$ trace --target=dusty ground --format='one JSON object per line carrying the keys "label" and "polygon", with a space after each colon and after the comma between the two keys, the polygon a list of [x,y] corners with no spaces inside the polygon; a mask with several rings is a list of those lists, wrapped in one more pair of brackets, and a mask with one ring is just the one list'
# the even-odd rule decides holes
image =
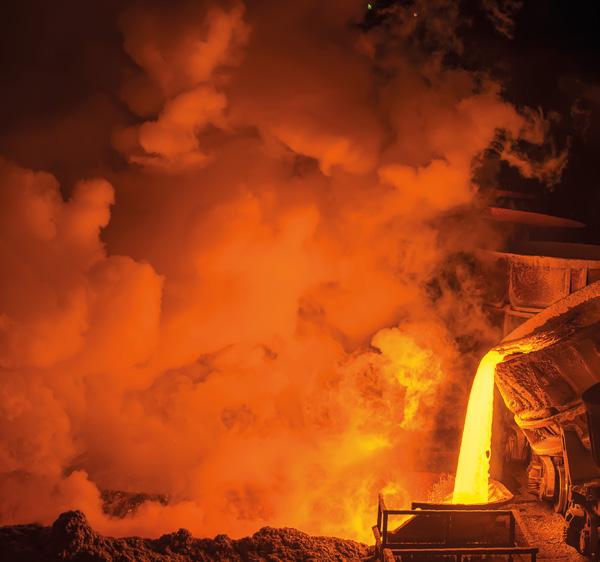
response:
{"label": "dusty ground", "polygon": [[508,507],[518,513],[520,526],[526,539],[531,545],[539,548],[538,560],[542,561],[571,562],[578,562],[587,561],[586,557],[581,556],[577,551],[564,543],[562,538],[563,526],[563,519],[559,514],[555,513],[550,505],[538,501],[527,493],[517,498]]}
{"label": "dusty ground", "polygon": [[[189,561],[232,562],[295,562],[372,561],[373,548],[353,541],[327,537],[314,537],[290,528],[277,529],[266,527],[249,537],[234,541],[224,534],[211,539],[195,539],[184,529],[153,540],[134,537],[118,539],[98,535],[89,525],[83,513],[76,511],[62,514],[51,527],[25,525],[0,528],[0,562],[48,562],[57,560],[84,562],[185,562]],[[548,505],[538,501],[528,493],[517,494],[507,507],[515,511],[518,518],[517,534],[520,544],[528,543],[539,548],[538,560],[549,562],[582,562],[587,560],[562,542],[563,519]]]}
{"label": "dusty ground", "polygon": [[515,511],[517,518],[517,536],[519,543],[526,542],[539,548],[538,560],[546,562],[580,562],[588,560],[574,549],[563,542],[563,534],[564,520],[561,515],[557,514],[549,503],[540,502],[536,497],[527,491],[526,480],[526,469],[524,465],[505,465],[504,481],[516,496],[506,507]]}
{"label": "dusty ground", "polygon": [[[266,527],[249,537],[234,541],[224,534],[211,539],[195,539],[184,529],[153,540],[134,537],[118,539],[100,536],[89,525],[83,513],[76,511],[62,514],[51,527],[31,525],[0,527],[0,562],[42,562],[57,561],[98,562],[183,562],[187,561],[234,562],[296,562],[373,561],[373,548],[353,541],[327,537],[314,537],[290,528],[277,529]],[[505,473],[506,482],[516,496],[506,507],[514,510],[517,515],[517,535],[519,544],[530,544],[539,548],[538,560],[548,562],[582,562],[587,560],[562,541],[563,520],[548,504],[542,503],[525,490],[523,466]],[[125,516],[147,497],[114,492],[107,497],[107,511],[116,516]]]}
{"label": "dusty ground", "polygon": [[280,529],[265,527],[250,537],[234,541],[225,535],[220,535],[212,539],[195,539],[184,529],[154,540],[134,537],[118,539],[98,535],[89,525],[83,513],[74,511],[62,514],[51,527],[28,525],[5,527],[0,528],[0,561],[5,562],[39,562],[62,561],[93,562],[226,562],[252,562],[256,561],[283,562],[326,562],[371,560],[372,549],[366,545],[352,541],[328,537],[314,537],[293,529],[286,528]]}

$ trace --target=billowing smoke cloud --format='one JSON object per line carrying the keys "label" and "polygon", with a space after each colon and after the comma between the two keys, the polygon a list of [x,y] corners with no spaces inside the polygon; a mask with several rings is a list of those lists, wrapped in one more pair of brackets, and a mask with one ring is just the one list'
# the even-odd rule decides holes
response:
{"label": "billowing smoke cloud", "polygon": [[[417,484],[416,470],[426,470],[422,446],[434,430],[442,394],[467,383],[457,340],[487,330],[474,290],[458,299],[441,273],[489,235],[479,217],[472,165],[493,141],[509,161],[513,141],[544,142],[532,136],[532,119],[501,100],[500,88],[483,76],[443,66],[448,48],[459,51],[454,3],[438,1],[391,9],[384,25],[359,26],[365,10],[361,2],[133,2],[120,16],[124,50],[136,66],[126,67],[118,95],[131,113],[128,123],[115,119],[111,145],[123,157],[119,166],[104,161],[105,178],[81,181],[65,199],[54,177],[3,161],[0,165],[0,369],[0,522],[49,521],[66,508],[83,508],[99,531],[156,535],[183,525],[198,534],[245,534],[265,524],[294,526],[312,532],[367,538],[377,490],[395,489],[402,500]],[[101,512],[100,489],[168,494],[169,506],[149,502],[124,520],[111,519]],[[464,263],[453,271],[460,284],[473,283]],[[458,408],[442,422],[449,428],[462,424]]]}

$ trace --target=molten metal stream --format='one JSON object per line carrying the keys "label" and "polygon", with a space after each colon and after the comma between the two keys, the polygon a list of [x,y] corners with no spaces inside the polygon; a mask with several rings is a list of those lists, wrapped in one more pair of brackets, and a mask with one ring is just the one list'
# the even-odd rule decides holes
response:
{"label": "molten metal stream", "polygon": [[497,351],[490,351],[482,359],[474,379],[469,399],[461,444],[452,501],[454,503],[469,504],[484,503],[488,502],[490,460],[493,412],[494,386],[494,376],[496,366],[505,356]]}

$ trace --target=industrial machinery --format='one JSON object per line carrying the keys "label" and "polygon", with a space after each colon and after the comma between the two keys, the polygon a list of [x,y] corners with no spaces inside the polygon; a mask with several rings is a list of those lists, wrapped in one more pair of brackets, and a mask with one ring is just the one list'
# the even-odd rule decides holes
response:
{"label": "industrial machinery", "polygon": [[[600,523],[600,281],[596,281],[549,306],[516,328],[494,349],[505,358],[495,367],[496,384],[521,433],[529,444],[528,488],[541,500],[553,503],[555,511],[564,517],[564,541],[582,554],[600,559],[599,531]],[[529,545],[516,543],[510,510],[493,510],[493,506],[471,506],[414,504],[411,510],[389,510],[381,496],[377,524],[374,529],[381,558],[409,560],[432,560],[439,556],[469,556],[485,554],[499,556],[529,555],[534,560],[537,550]]]}
{"label": "industrial machinery", "polygon": [[[516,424],[506,423],[506,412],[498,412],[499,425],[495,443],[506,446],[506,451],[495,450],[501,458],[504,452],[521,466],[527,466],[528,489],[542,501],[551,502],[564,519],[564,541],[584,555],[600,558],[599,532],[600,520],[600,247],[580,243],[578,235],[584,225],[569,220],[511,208],[492,208],[491,218],[506,226],[507,242],[502,251],[483,250],[477,255],[483,283],[485,308],[502,341],[495,349],[504,359],[495,367],[496,384]],[[506,549],[518,548],[535,560],[536,549],[525,543],[517,543],[514,535],[500,533],[499,543],[486,525],[491,521],[497,530],[511,521],[499,511],[496,516],[488,512],[495,506],[480,506],[470,514],[459,513],[468,506],[416,505],[409,511],[387,510],[383,497],[379,501],[379,515],[374,531],[381,558],[408,560],[429,559],[443,551],[458,558],[470,556],[464,549],[499,548],[497,555],[511,556]],[[482,536],[476,537],[463,533],[469,520],[476,521]],[[428,529],[420,536],[423,525]]]}
{"label": "industrial machinery", "polygon": [[584,555],[600,558],[598,531],[600,524],[600,282],[595,282],[543,310],[512,331],[496,349],[506,354],[504,360],[496,366],[496,383],[507,407],[514,415],[514,420],[527,439],[532,451],[528,472],[529,489],[541,499],[553,502],[556,511],[565,516],[564,540]]}

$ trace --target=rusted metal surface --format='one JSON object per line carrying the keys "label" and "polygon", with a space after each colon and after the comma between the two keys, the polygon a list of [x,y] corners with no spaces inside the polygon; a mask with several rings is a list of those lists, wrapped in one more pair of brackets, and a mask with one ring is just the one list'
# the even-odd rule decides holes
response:
{"label": "rusted metal surface", "polygon": [[[600,282],[596,282],[559,301],[526,322],[508,335],[499,347],[507,353],[504,360],[496,366],[496,382],[506,404],[515,416],[515,421],[529,441],[533,453],[528,472],[530,489],[539,499],[552,501],[556,512],[564,516],[564,541],[584,555],[600,555],[599,527],[600,522],[600,455],[592,456],[591,448],[600,449],[600,392],[589,392],[600,387]],[[583,402],[582,396],[588,396],[587,404]]]}
{"label": "rusted metal surface", "polygon": [[485,301],[492,312],[503,317],[503,334],[507,334],[547,307],[600,279],[600,246],[570,243],[546,242],[524,242],[513,246],[502,252],[483,251],[478,254],[486,282]]}
{"label": "rusted metal surface", "polygon": [[559,436],[559,428],[567,424],[577,426],[584,441],[588,440],[586,415],[581,398],[582,393],[600,380],[600,283],[594,283],[544,311],[510,334],[499,347],[505,348],[510,344],[521,351],[508,355],[496,368],[496,383],[507,406],[515,416],[515,421],[525,432],[532,445],[547,438]]}
{"label": "rusted metal surface", "polygon": [[[584,223],[571,219],[536,212],[517,209],[509,209],[501,207],[491,207],[489,210],[489,216],[492,220],[515,223],[540,227],[562,228],[571,229],[580,229],[586,226]],[[515,192],[504,192],[505,195],[509,193],[511,197],[515,197]],[[518,194],[518,198],[524,198],[522,194]]]}

